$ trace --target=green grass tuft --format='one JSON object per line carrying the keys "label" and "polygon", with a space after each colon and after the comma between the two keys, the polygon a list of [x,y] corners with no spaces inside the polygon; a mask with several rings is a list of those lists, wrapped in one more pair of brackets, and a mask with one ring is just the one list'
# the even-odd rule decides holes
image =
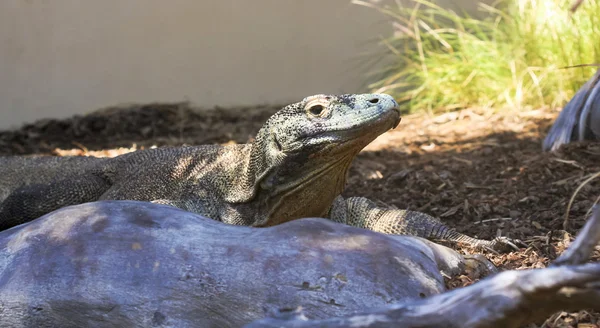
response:
{"label": "green grass tuft", "polygon": [[572,14],[569,9],[572,0],[502,0],[492,6],[479,2],[480,18],[475,18],[463,13],[459,14],[425,0],[407,0],[413,5],[379,6],[367,1],[354,0],[353,3],[373,8],[392,19],[393,35],[381,41],[383,47],[375,56],[380,59],[384,57],[386,63],[381,70],[370,74],[369,88],[374,92],[385,92],[393,95],[412,111],[419,110],[439,111],[476,106],[522,108],[527,106],[538,107],[564,105],[595,71],[597,67],[564,68],[566,67],[600,62],[600,26],[597,22],[600,18],[600,4],[595,0],[587,0]]}

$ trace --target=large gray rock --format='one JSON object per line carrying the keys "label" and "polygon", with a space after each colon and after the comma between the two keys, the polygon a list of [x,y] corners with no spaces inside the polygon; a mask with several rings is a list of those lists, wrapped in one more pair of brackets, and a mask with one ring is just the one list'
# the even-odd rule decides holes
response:
{"label": "large gray rock", "polygon": [[254,228],[228,225],[168,206],[132,201],[103,201],[64,208],[31,222],[0,232],[0,327],[236,327],[271,314],[282,308],[302,307],[307,316],[315,319],[346,315],[408,299],[418,299],[445,291],[439,269],[454,270],[460,268],[462,257],[451,250],[414,237],[388,236],[319,219],[304,219],[268,228]]}

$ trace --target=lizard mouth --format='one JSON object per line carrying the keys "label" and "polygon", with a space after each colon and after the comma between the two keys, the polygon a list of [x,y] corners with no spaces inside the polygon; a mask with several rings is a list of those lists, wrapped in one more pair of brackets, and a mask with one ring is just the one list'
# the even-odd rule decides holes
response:
{"label": "lizard mouth", "polygon": [[[317,136],[320,137],[320,142],[325,143],[327,142],[336,144],[345,143],[360,139],[370,138],[381,134],[390,129],[396,128],[399,124],[401,120],[400,114],[400,110],[394,107],[393,109],[371,121],[358,126],[355,126],[350,128],[325,131],[316,135],[312,135],[312,139]],[[389,125],[392,118],[393,115],[393,121],[391,122],[391,126]],[[376,127],[380,125],[380,129]],[[383,123],[387,121],[387,124]],[[388,126],[385,129],[384,126]]]}
{"label": "lizard mouth", "polygon": [[401,112],[399,108],[397,107],[395,107],[391,109],[396,112],[398,116],[396,120],[393,125],[392,129],[398,128],[397,127],[401,121]]}
{"label": "lizard mouth", "polygon": [[382,113],[372,115],[361,123],[353,126],[335,127],[329,126],[315,133],[307,133],[298,137],[295,143],[281,150],[287,153],[293,153],[301,151],[303,147],[310,145],[314,146],[321,145],[333,145],[347,144],[360,139],[365,140],[373,140],[378,136],[391,129],[395,129],[399,124],[401,120],[400,109],[395,107],[386,110]]}

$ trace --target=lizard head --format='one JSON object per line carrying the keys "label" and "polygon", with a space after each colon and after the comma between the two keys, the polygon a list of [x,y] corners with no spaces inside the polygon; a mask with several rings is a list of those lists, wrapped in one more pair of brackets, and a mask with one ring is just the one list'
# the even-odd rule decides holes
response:
{"label": "lizard head", "polygon": [[[357,153],[381,134],[398,125],[401,120],[397,102],[391,96],[384,94],[359,94],[355,95],[316,95],[308,97],[299,102],[287,106],[271,116],[259,132],[253,145],[251,160],[255,187],[268,204],[272,215],[278,217],[281,222],[301,216],[322,216],[331,203],[343,190],[349,166]],[[288,205],[283,205],[289,197],[299,197],[303,205],[296,205],[305,208],[298,212]],[[276,222],[271,218],[270,223]]]}
{"label": "lizard head", "polygon": [[312,155],[311,158],[330,155],[337,156],[341,153],[359,151],[381,134],[388,130],[397,126],[401,120],[397,102],[391,96],[384,94],[359,94],[357,95],[316,95],[308,97],[299,102],[285,107],[270,118],[265,126],[268,130],[273,147],[279,152],[292,157],[296,154],[301,156]]}

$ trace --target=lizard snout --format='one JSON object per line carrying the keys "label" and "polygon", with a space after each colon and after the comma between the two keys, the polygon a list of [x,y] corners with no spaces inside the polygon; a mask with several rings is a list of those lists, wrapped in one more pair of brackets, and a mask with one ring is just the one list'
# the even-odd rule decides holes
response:
{"label": "lizard snout", "polygon": [[375,94],[367,101],[372,104],[377,104],[384,112],[387,111],[393,112],[397,114],[397,118],[394,123],[392,129],[396,128],[399,124],[401,120],[401,114],[400,110],[399,105],[395,99],[391,96],[386,94]]}
{"label": "lizard snout", "polygon": [[394,124],[393,123],[393,128],[391,129],[394,129],[399,125],[401,121],[400,110],[398,108],[394,108],[394,110],[398,113],[398,117]]}

